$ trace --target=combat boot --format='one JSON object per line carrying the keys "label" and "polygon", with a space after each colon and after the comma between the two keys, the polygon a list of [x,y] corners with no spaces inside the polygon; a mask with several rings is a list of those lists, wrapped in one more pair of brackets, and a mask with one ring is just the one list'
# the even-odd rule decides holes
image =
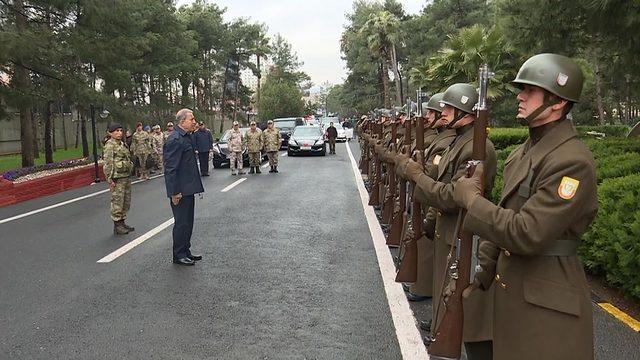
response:
{"label": "combat boot", "polygon": [[259,166],[257,166],[255,171],[257,175],[258,174],[261,174],[261,171]]}
{"label": "combat boot", "polygon": [[135,230],[135,228],[126,224],[124,220],[122,220],[122,224],[124,227],[125,228],[130,232],[136,231]]}
{"label": "combat boot", "polygon": [[278,173],[279,172],[276,165],[275,167],[274,165],[274,173]]}
{"label": "combat boot", "polygon": [[117,235],[124,235],[129,233],[129,230],[123,226],[123,221],[114,221],[114,234]]}
{"label": "combat boot", "polygon": [[274,173],[274,166],[271,166],[271,168],[269,172],[270,173]]}
{"label": "combat boot", "polygon": [[255,172],[253,165],[250,169],[249,174],[254,174]]}

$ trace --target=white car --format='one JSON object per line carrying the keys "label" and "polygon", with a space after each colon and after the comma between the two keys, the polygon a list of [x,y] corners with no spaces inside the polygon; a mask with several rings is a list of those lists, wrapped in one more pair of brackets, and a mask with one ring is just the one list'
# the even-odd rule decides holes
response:
{"label": "white car", "polygon": [[[348,138],[346,129],[343,128],[340,124],[341,123],[334,123],[334,127],[336,128],[337,132],[337,136],[336,141],[344,141],[346,142]],[[322,123],[322,128],[324,132],[326,138],[326,131],[330,124],[328,123]],[[351,137],[353,137],[353,131],[351,131]]]}

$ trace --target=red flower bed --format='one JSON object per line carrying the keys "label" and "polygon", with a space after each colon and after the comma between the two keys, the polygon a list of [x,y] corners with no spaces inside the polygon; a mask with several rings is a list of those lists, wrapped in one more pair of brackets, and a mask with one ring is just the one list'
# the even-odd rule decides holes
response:
{"label": "red flower bed", "polygon": [[[0,207],[54,194],[68,190],[85,186],[94,182],[94,166],[88,166],[81,168],[72,170],[36,179],[18,183],[14,183],[3,178],[0,178]],[[98,165],[100,166],[99,172],[101,180],[104,180],[102,165]]]}

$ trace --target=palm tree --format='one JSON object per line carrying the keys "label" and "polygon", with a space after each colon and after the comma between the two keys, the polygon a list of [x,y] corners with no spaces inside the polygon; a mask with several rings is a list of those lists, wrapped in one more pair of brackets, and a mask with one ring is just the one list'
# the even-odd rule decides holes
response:
{"label": "palm tree", "polygon": [[433,92],[442,91],[452,84],[459,82],[472,82],[476,80],[479,66],[486,62],[495,74],[491,81],[488,96],[492,98],[502,97],[511,86],[505,81],[513,76],[513,52],[500,31],[497,27],[487,28],[479,24],[470,27],[461,29],[455,36],[450,35],[443,47],[435,56],[424,59],[421,65],[415,67],[410,70],[410,78],[413,84],[421,88],[425,88]]}
{"label": "palm tree", "polygon": [[399,105],[403,102],[400,93],[401,86],[397,63],[395,47],[399,41],[400,33],[400,20],[394,15],[387,11],[380,11],[370,14],[368,19],[359,32],[361,35],[366,37],[367,43],[372,54],[380,62],[381,68],[381,77],[383,88],[384,104],[385,108],[389,108],[389,70],[393,71],[396,84],[396,100]]}

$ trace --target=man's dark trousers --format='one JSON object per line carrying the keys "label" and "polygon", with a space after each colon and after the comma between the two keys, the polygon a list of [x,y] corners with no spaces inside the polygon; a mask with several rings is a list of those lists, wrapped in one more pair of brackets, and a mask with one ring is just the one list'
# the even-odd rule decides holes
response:
{"label": "man's dark trousers", "polygon": [[173,239],[173,259],[180,259],[188,257],[192,255],[190,251],[191,243],[191,238],[194,222],[194,215],[195,199],[194,195],[189,195],[181,198],[177,206],[171,203],[171,208],[174,216]]}
{"label": "man's dark trousers", "polygon": [[200,165],[200,174],[202,175],[209,174],[209,152],[198,152],[198,157]]}

